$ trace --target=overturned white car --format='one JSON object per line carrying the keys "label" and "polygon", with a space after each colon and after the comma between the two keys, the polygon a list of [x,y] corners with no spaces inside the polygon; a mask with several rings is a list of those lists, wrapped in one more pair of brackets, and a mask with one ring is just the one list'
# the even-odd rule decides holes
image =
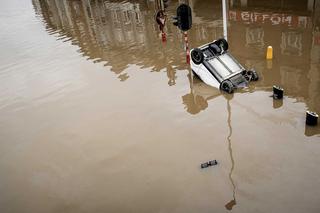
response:
{"label": "overturned white car", "polygon": [[235,89],[240,88],[246,87],[250,81],[257,81],[259,78],[257,72],[254,70],[247,70],[239,63],[236,60],[228,51],[228,42],[224,39],[219,39],[212,42],[191,50],[191,68],[196,75],[204,82],[209,85],[220,89],[228,93],[232,93]]}

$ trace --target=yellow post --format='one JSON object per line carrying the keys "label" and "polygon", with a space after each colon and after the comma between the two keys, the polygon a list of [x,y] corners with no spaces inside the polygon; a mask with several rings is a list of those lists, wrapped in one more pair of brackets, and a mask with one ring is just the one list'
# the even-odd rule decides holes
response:
{"label": "yellow post", "polygon": [[267,51],[266,59],[272,59],[273,57],[273,50],[272,46],[268,46]]}

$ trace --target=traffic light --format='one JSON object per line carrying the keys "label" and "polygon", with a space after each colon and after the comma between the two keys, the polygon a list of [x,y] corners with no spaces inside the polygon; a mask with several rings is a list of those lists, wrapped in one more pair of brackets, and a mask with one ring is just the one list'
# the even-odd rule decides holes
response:
{"label": "traffic light", "polygon": [[178,26],[180,30],[185,31],[189,30],[191,28],[192,24],[192,13],[191,9],[188,5],[184,4],[181,4],[177,9],[177,16],[172,18],[174,19],[173,25]]}

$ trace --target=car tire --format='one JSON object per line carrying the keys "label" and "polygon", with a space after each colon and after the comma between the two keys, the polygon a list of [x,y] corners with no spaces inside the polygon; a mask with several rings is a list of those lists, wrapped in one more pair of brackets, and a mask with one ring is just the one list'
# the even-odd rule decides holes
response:
{"label": "car tire", "polygon": [[213,51],[214,55],[216,55],[221,53],[221,49],[217,44],[213,43],[214,44],[210,44],[209,46],[212,51]]}
{"label": "car tire", "polygon": [[250,70],[248,71],[248,75],[252,76],[251,77],[251,80],[254,81],[258,81],[259,79],[258,73],[254,70]]}
{"label": "car tire", "polygon": [[224,81],[221,83],[220,89],[230,94],[234,92],[234,87],[232,83],[228,80]]}
{"label": "car tire", "polygon": [[219,46],[217,47],[220,47],[221,50],[226,51],[228,50],[228,43],[224,38],[220,38],[222,39],[218,39],[215,43]]}
{"label": "car tire", "polygon": [[191,53],[191,57],[193,62],[198,65],[202,63],[204,59],[204,56],[201,50],[202,49],[196,48],[194,49],[193,49]]}
{"label": "car tire", "polygon": [[254,81],[258,81],[259,79],[258,73],[254,71],[252,76],[253,80]]}

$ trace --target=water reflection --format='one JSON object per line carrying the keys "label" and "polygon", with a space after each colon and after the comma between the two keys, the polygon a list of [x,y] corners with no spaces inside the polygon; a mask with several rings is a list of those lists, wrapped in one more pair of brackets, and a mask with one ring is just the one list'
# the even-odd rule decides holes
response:
{"label": "water reflection", "polygon": [[235,193],[236,187],[233,179],[232,176],[233,171],[235,166],[235,162],[233,156],[231,140],[232,133],[231,118],[232,115],[231,110],[230,99],[227,99],[227,103],[228,119],[227,121],[229,130],[229,134],[227,138],[228,144],[228,148],[230,156],[231,163],[231,167],[229,175],[229,178],[232,185],[233,191],[233,195],[232,193],[233,199],[228,202],[225,206],[227,210],[232,210],[233,207],[237,204],[236,201]]}
{"label": "water reflection", "polygon": [[283,106],[283,99],[273,99],[273,108],[276,109],[277,109]]}
{"label": "water reflection", "polygon": [[[48,32],[52,34],[58,34],[60,39],[64,41],[71,41],[75,45],[79,46],[79,52],[95,63],[99,62],[110,67],[120,81],[126,81],[131,78],[125,71],[131,64],[135,64],[142,68],[149,68],[154,72],[166,71],[168,79],[168,86],[176,85],[177,72],[181,70],[185,71],[189,68],[185,61],[184,41],[182,33],[168,20],[163,29],[166,33],[166,42],[164,42],[155,19],[158,9],[165,10],[167,17],[173,16],[178,3],[188,3],[193,10],[193,26],[188,34],[190,46],[194,47],[223,36],[221,0],[158,1],[145,0],[127,1],[101,1],[81,0],[77,1],[33,0],[34,6],[37,14],[41,14]],[[265,90],[277,84],[284,88],[287,96],[306,103],[309,110],[320,112],[320,70],[320,0],[292,1],[273,1],[230,0],[229,5],[229,21],[228,25],[230,49],[236,58],[248,68],[254,67],[260,74],[261,80],[253,86],[255,90]],[[195,114],[208,108],[208,100],[221,94],[213,88],[208,94],[202,94],[206,87],[189,75],[189,79],[191,92],[181,97],[188,113]],[[265,51],[268,44],[274,47],[274,60],[266,62],[265,57]]]}
{"label": "water reflection", "polygon": [[[229,12],[230,27],[232,31],[237,33],[230,34],[230,44],[232,41],[232,50],[235,54],[242,55],[246,58],[246,64],[254,64],[262,74],[263,78],[258,84],[262,86],[269,86],[273,83],[282,85],[286,90],[288,96],[307,103],[308,107],[315,111],[319,111],[320,101],[314,96],[319,96],[320,86],[319,72],[319,64],[320,60],[319,53],[319,46],[317,29],[319,29],[319,16],[320,1],[310,0],[306,1],[242,1],[232,0]],[[268,45],[274,46],[274,51],[275,59],[266,66],[260,58],[264,58],[265,50]],[[245,49],[245,52],[240,52]]]}
{"label": "water reflection", "polygon": [[196,114],[203,110],[205,110],[208,106],[208,100],[212,99],[221,95],[220,91],[218,89],[211,87],[207,85],[191,72],[188,74],[188,78],[190,83],[190,93],[187,94],[183,96],[182,97],[183,104],[184,104],[187,111],[191,114]]}
{"label": "water reflection", "polygon": [[169,24],[165,25],[165,30],[169,35],[166,46],[162,44],[157,24],[155,22],[154,16],[159,7],[158,2],[148,1],[127,2],[99,1],[91,1],[87,0],[75,1],[61,1],[47,0],[43,1],[33,0],[37,12],[42,14],[43,19],[48,31],[57,33],[67,40],[71,38],[73,44],[78,45],[82,54],[95,62],[104,62],[106,66],[110,66],[112,71],[123,81],[129,78],[128,74],[123,77],[123,71],[131,64],[136,64],[144,68],[151,67],[153,71],[169,70],[169,84],[174,84],[172,74],[172,69],[178,70],[187,68],[186,64],[181,62],[183,51],[178,41],[183,39],[175,27]]}

